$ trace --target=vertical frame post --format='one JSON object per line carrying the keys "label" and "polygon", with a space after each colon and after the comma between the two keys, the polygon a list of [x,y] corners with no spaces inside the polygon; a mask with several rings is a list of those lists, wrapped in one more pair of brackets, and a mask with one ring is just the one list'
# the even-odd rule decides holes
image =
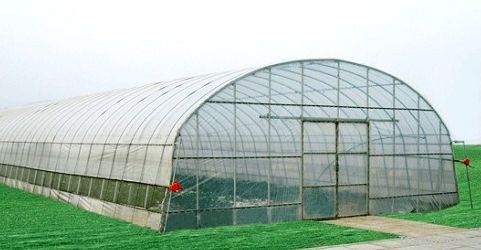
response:
{"label": "vertical frame post", "polygon": [[300,209],[300,217],[302,220],[304,216],[303,211],[304,206],[303,197],[304,175],[304,97],[304,67],[304,63],[301,63],[301,119],[300,124],[301,128],[301,144],[300,173],[299,172],[300,180],[300,193],[299,191],[301,204]]}
{"label": "vertical frame post", "polygon": [[336,98],[337,112],[337,118],[339,121],[340,115],[340,63],[341,62],[337,61],[337,94]]}
{"label": "vertical frame post", "polygon": [[366,124],[367,134],[367,155],[366,153],[367,161],[367,209],[366,207],[367,215],[371,214],[370,213],[370,164],[370,144],[371,140],[370,135],[370,123],[368,119]]}
{"label": "vertical frame post", "polygon": [[303,194],[304,188],[303,190],[304,182],[304,120],[301,120],[301,158],[300,177],[300,199],[301,203],[300,212],[300,218],[303,219],[304,217],[304,198]]}
{"label": "vertical frame post", "polygon": [[370,73],[370,68],[367,68],[366,73],[366,104],[367,110],[366,108],[367,134],[367,211],[366,209],[368,216],[370,213],[370,167],[371,163],[370,160],[371,160],[370,156],[371,138],[370,134],[371,136],[370,130],[371,132],[370,123],[370,112],[369,114],[370,108],[370,101],[369,103],[370,96],[369,92],[370,88],[370,81],[369,77]]}
{"label": "vertical frame post", "polygon": [[[417,118],[417,134],[416,149],[419,154],[420,151],[421,136],[420,129],[421,131],[420,110],[420,106],[421,98],[422,97],[418,96],[417,101],[417,110],[416,114]],[[420,169],[421,162],[420,157],[416,157],[417,171],[417,177],[418,175],[417,184],[417,193],[420,193],[421,189],[421,186],[420,177],[422,173],[421,172],[421,167]],[[416,198],[416,207],[419,208],[419,198]]]}
{"label": "vertical frame post", "polygon": [[336,203],[336,213],[335,218],[339,217],[339,121],[336,121],[335,124],[335,169],[336,185],[335,189]]}
{"label": "vertical frame post", "polygon": [[[394,121],[392,124],[393,134],[392,141],[393,157],[392,161],[393,175],[393,182],[392,186],[396,188],[396,155],[395,157],[396,151],[396,125]],[[395,106],[396,100],[395,96],[396,94],[396,81],[394,78],[392,84],[393,85],[392,94],[392,109],[393,121],[397,120],[396,119],[396,104]],[[392,198],[391,207],[391,212],[395,211],[394,210],[394,198]],[[391,191],[396,190],[393,188],[391,188]],[[391,196],[395,196],[394,194],[390,194]]]}
{"label": "vertical frame post", "polygon": [[233,120],[234,128],[234,135],[233,156],[234,165],[233,190],[234,195],[233,199],[233,224],[236,225],[237,223],[237,209],[236,211],[237,203],[237,198],[236,200],[237,194],[237,143],[237,98],[236,83],[233,83],[233,94],[234,102],[233,106],[234,112],[234,122]]}
{"label": "vertical frame post", "polygon": [[268,72],[268,143],[267,147],[268,155],[268,160],[269,164],[268,168],[267,189],[267,195],[268,205],[267,210],[268,222],[271,223],[272,219],[271,206],[270,208],[271,202],[271,182],[272,168],[271,149],[272,151],[271,143],[272,143],[271,139],[272,135],[271,127],[272,104],[271,106],[272,100],[272,91],[271,70],[269,67]]}
{"label": "vertical frame post", "polygon": [[200,214],[199,209],[200,211],[199,200],[199,184],[200,166],[199,162],[200,152],[200,140],[199,119],[199,114],[197,110],[195,114],[196,122],[196,157],[195,161],[196,171],[196,213],[197,227],[200,228]]}

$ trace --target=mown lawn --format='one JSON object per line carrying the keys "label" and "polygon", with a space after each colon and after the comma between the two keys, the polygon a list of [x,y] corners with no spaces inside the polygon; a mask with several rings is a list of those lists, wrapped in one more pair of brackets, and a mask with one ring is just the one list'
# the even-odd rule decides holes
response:
{"label": "mown lawn", "polygon": [[[466,174],[466,169],[464,165],[460,163],[456,163],[456,172],[458,183],[458,190],[460,194],[460,204],[444,210],[426,213],[416,213],[396,214],[388,215],[388,217],[421,221],[437,224],[459,227],[466,228],[481,228],[481,145],[466,145],[466,151],[468,156],[471,160],[471,164],[476,168],[470,168],[469,173],[470,174],[471,186],[474,209],[471,209],[469,199],[468,184]],[[463,159],[464,155],[463,146],[456,145],[454,148],[456,159]]]}
{"label": "mown lawn", "polygon": [[0,249],[6,249],[15,248],[22,249],[43,248],[47,249],[56,248],[105,248],[180,249],[290,249],[331,245],[398,237],[394,235],[336,226],[314,221],[304,221],[266,225],[249,225],[211,228],[196,230],[181,230],[162,234],[121,221],[92,213],[61,202],[19,190],[0,184]]}

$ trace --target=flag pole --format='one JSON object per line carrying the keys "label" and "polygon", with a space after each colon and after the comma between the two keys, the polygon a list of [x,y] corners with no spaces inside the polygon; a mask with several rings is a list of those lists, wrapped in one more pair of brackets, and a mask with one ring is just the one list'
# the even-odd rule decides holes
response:
{"label": "flag pole", "polygon": [[464,140],[462,141],[452,141],[455,143],[462,143],[463,145],[464,156],[464,160],[461,162],[465,164],[466,170],[466,174],[468,185],[468,189],[469,193],[470,203],[471,209],[473,209],[473,206],[472,195],[470,182],[469,171],[469,159],[467,164],[465,162],[467,158],[468,160],[466,152],[466,148]]}
{"label": "flag pole", "polygon": [[[473,205],[472,196],[471,188],[469,174],[469,166],[467,165],[465,165],[466,169],[466,172],[468,184],[469,195],[470,199],[470,203],[471,209],[473,209]],[[464,140],[462,143],[463,143],[464,159],[467,159],[466,149]]]}

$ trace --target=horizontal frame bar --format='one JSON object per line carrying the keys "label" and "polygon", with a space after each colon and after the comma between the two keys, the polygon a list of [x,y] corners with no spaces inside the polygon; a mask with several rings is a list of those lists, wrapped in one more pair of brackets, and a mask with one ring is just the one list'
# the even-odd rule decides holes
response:
{"label": "horizontal frame bar", "polygon": [[198,157],[194,156],[190,157],[173,157],[173,159],[257,159],[257,158],[261,159],[265,159],[284,158],[300,158],[303,156],[299,155],[292,155],[276,156],[272,155],[268,156],[262,155],[264,156],[220,156],[204,157],[200,156]]}
{"label": "horizontal frame bar", "polygon": [[398,196],[382,197],[371,197],[368,199],[373,200],[388,199],[403,198],[414,197],[425,196],[438,195],[453,194],[457,194],[457,192],[436,192],[438,193],[425,194],[421,194],[403,195]]}
{"label": "horizontal frame bar", "polygon": [[303,186],[303,188],[320,188],[337,187],[342,187],[359,186],[368,186],[368,183],[365,183],[361,184],[343,184],[335,185],[337,184],[325,185],[313,185]]}
{"label": "horizontal frame bar", "polygon": [[205,212],[210,211],[229,210],[249,209],[256,208],[266,208],[273,207],[292,206],[297,206],[301,205],[301,202],[297,202],[295,203],[273,204],[255,206],[239,207],[227,207],[211,208],[195,209],[175,210],[169,211],[168,214],[188,213],[191,212]]}
{"label": "horizontal frame bar", "polygon": [[445,152],[447,153],[405,153],[385,154],[371,154],[368,156],[373,157],[377,157],[394,156],[443,156],[441,155],[451,156],[452,154],[453,153],[449,153]]}
{"label": "horizontal frame bar", "polygon": [[367,152],[337,152],[339,153],[333,152],[304,152],[303,155],[336,155],[334,154],[343,155],[366,155],[369,153]]}
{"label": "horizontal frame bar", "polygon": [[263,115],[259,115],[260,120],[261,119],[270,119],[291,120],[300,120],[304,122],[316,122],[337,123],[358,123],[379,122],[399,122],[399,120],[393,119],[360,119],[342,118],[338,119],[334,118],[314,117],[310,117],[290,116],[281,116]]}
{"label": "horizontal frame bar", "polygon": [[62,145],[82,145],[109,146],[173,146],[173,144],[160,144],[134,143],[99,143],[79,142],[48,142],[20,141],[0,141],[0,143],[21,143],[25,144],[26,143],[37,144],[41,144]]}
{"label": "horizontal frame bar", "polygon": [[394,107],[378,107],[358,106],[336,105],[311,104],[305,104],[281,103],[277,103],[255,102],[250,102],[228,101],[214,101],[210,100],[205,103],[231,104],[251,105],[274,106],[294,106],[315,107],[338,108],[364,109],[368,109],[389,110],[400,110],[415,111],[419,111],[434,112],[434,110],[430,109],[405,108],[398,107],[392,108]]}

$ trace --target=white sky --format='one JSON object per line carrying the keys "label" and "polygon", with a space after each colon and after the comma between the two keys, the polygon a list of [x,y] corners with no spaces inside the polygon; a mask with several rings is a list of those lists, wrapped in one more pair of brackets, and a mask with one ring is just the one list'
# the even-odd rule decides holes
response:
{"label": "white sky", "polygon": [[454,139],[464,139],[472,143],[481,143],[481,1],[301,1],[224,1],[90,1],[0,1],[0,108],[132,86],[174,78],[267,64],[280,61],[307,58],[338,58],[365,64],[393,74],[417,89],[438,111],[447,124]]}

